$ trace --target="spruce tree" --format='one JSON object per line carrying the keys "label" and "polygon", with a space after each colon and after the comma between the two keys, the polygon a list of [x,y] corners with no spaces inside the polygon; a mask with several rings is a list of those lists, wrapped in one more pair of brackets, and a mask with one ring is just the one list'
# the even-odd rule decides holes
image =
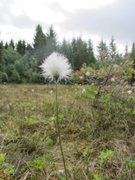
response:
{"label": "spruce tree", "polygon": [[23,41],[19,40],[16,46],[16,49],[19,54],[24,55],[25,54],[26,46],[24,39]]}
{"label": "spruce tree", "polygon": [[71,56],[72,60],[71,64],[72,64],[74,70],[79,70],[82,66],[84,63],[88,65],[90,64],[89,57],[90,53],[89,55],[88,47],[87,43],[80,38],[82,37],[80,37],[76,39],[74,38],[72,39],[71,46]]}
{"label": "spruce tree", "polygon": [[4,48],[7,49],[8,49],[9,46],[7,42],[6,41]]}
{"label": "spruce tree", "polygon": [[132,46],[131,54],[130,55],[131,59],[133,62],[133,69],[135,69],[135,43],[133,43]]}
{"label": "spruce tree", "polygon": [[97,48],[98,50],[98,56],[99,60],[104,61],[104,60],[108,59],[108,48],[106,44],[103,40],[101,40]]}
{"label": "spruce tree", "polygon": [[13,48],[14,50],[15,48],[15,44],[13,40],[11,39],[9,43],[9,47]]}
{"label": "spruce tree", "polygon": [[135,61],[135,43],[133,43],[132,46],[132,48],[130,56],[133,61]]}
{"label": "spruce tree", "polygon": [[63,39],[61,47],[61,53],[62,53],[66,55],[67,55],[68,51],[68,45],[66,39]]}
{"label": "spruce tree", "polygon": [[34,50],[36,57],[38,60],[38,64],[42,64],[41,63],[45,57],[45,52],[46,40],[46,36],[43,32],[41,25],[38,24],[36,27],[36,32],[34,38],[34,42],[33,47],[34,45]]}
{"label": "spruce tree", "polygon": [[3,70],[4,66],[3,68],[4,64],[3,51],[3,42],[1,40],[0,45],[0,73],[4,72],[3,71]]}
{"label": "spruce tree", "polygon": [[46,45],[46,37],[44,33],[43,34],[42,26],[38,24],[36,27],[36,32],[34,38],[34,44],[33,45],[35,49],[38,49]]}
{"label": "spruce tree", "polygon": [[114,60],[116,56],[117,52],[116,44],[115,41],[114,37],[112,37],[109,47],[109,54],[112,60]]}
{"label": "spruce tree", "polygon": [[92,64],[95,63],[96,59],[94,54],[92,42],[90,39],[88,42],[88,64]]}
{"label": "spruce tree", "polygon": [[47,34],[47,38],[46,51],[46,57],[50,55],[52,52],[56,51],[57,47],[57,43],[56,36],[57,36],[55,30],[54,32],[53,26],[50,26],[49,31]]}

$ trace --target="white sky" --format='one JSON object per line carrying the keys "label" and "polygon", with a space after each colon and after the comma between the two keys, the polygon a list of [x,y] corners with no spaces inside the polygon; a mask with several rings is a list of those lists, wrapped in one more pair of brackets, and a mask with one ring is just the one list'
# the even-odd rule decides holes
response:
{"label": "white sky", "polygon": [[[12,38],[16,41],[19,39],[24,39],[28,42],[32,43],[35,31],[35,27],[38,23],[42,25],[45,33],[48,29],[51,24],[52,24],[57,34],[59,40],[61,40],[65,37],[66,39],[70,39],[74,36],[80,36],[87,41],[90,37],[95,45],[103,38],[105,41],[111,40],[111,35],[108,40],[105,34],[100,33],[100,27],[98,31],[92,32],[90,28],[82,29],[81,25],[78,29],[66,28],[66,22],[70,21],[78,12],[84,11],[88,11],[92,12],[96,11],[98,13],[101,9],[105,9],[112,6],[116,4],[120,0],[0,0],[0,7],[3,12],[1,10],[0,17],[1,15],[0,22],[0,40],[8,41]],[[122,52],[126,43],[128,43],[128,40],[123,46],[121,40],[117,39],[119,49]],[[86,19],[86,23],[90,21],[88,17],[88,19]],[[3,18],[3,23],[1,23],[1,18]],[[110,34],[115,35],[116,34]],[[70,23],[69,26],[70,28]]]}

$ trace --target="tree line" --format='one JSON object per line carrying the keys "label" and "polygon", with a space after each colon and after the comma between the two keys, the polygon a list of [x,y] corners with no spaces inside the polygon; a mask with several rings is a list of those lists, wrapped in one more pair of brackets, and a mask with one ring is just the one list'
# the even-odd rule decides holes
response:
{"label": "tree line", "polygon": [[0,41],[0,82],[19,83],[39,83],[44,82],[39,66],[47,56],[49,56],[53,51],[57,51],[65,55],[69,60],[72,66],[73,70],[79,70],[84,63],[89,66],[91,66],[94,68],[100,68],[100,65],[104,62],[114,62],[118,64],[122,63],[126,58],[130,58],[135,63],[135,43],[133,43],[131,52],[129,54],[127,45],[125,48],[125,54],[123,55],[118,52],[116,43],[113,36],[108,46],[105,41],[101,40],[97,47],[97,55],[95,55],[93,44],[91,40],[85,41],[80,37],[74,38],[70,41],[63,39],[61,43],[57,41],[57,35],[52,26],[50,26],[48,33],[44,33],[41,25],[37,25],[35,30],[35,34],[33,40],[33,44],[26,43],[24,40],[20,40],[16,43],[12,40],[8,43],[3,43],[3,41]]}

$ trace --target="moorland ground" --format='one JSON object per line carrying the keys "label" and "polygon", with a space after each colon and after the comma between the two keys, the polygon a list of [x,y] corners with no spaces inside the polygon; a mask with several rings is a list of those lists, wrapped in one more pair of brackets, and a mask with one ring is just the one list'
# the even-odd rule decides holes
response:
{"label": "moorland ground", "polygon": [[[129,91],[131,87],[123,87],[119,85],[110,85],[103,88],[100,97],[96,98],[95,97],[98,87],[89,85],[58,85],[59,118],[63,145],[69,179],[82,180],[88,179],[99,180],[108,180],[112,179],[119,180],[135,180],[135,114],[135,92],[133,87],[131,94]],[[19,179],[23,180],[28,179],[42,179],[54,180],[57,179],[63,180],[64,178],[63,166],[60,153],[55,123],[55,85],[20,84],[22,85],[11,84],[0,85],[0,179]]]}

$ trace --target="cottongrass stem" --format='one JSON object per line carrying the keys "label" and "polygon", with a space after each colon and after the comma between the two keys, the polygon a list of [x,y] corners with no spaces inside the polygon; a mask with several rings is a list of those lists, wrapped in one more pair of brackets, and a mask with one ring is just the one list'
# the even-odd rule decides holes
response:
{"label": "cottongrass stem", "polygon": [[51,81],[54,81],[56,85],[56,126],[59,142],[60,149],[63,163],[64,168],[65,172],[66,180],[68,180],[68,175],[66,165],[66,161],[64,156],[64,152],[63,150],[61,134],[59,120],[59,115],[58,98],[58,83],[63,79],[68,79],[72,71],[71,66],[69,63],[67,58],[60,54],[56,52],[53,52],[50,56],[45,59],[43,63],[40,67],[41,68],[43,72],[43,76]]}

